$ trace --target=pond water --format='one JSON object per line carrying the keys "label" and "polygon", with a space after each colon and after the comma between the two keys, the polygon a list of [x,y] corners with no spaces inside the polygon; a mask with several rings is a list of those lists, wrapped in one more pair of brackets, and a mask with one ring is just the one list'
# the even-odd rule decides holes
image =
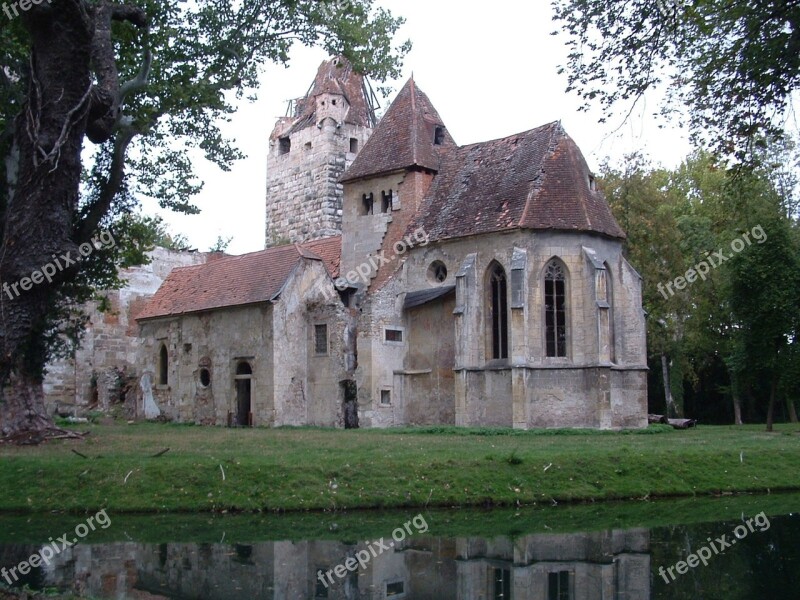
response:
{"label": "pond water", "polygon": [[[19,586],[73,590],[98,599],[384,599],[642,600],[663,598],[788,600],[800,597],[800,504],[799,495],[771,495],[699,500],[621,503],[572,507],[525,508],[481,511],[441,510],[402,513],[314,514],[295,516],[255,515],[164,515],[138,516],[90,515],[0,516],[0,564],[3,577]],[[63,547],[80,536],[78,544]]]}

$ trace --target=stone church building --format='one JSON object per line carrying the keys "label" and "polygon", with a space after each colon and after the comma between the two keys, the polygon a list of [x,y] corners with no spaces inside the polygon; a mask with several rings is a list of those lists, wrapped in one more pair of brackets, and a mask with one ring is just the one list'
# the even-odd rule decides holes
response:
{"label": "stone church building", "polygon": [[458,147],[434,106],[411,78],[378,121],[368,83],[341,57],[323,63],[308,94],[292,103],[290,115],[279,120],[269,140],[267,195],[266,251],[174,269],[138,317],[140,329],[139,367],[153,381],[147,390],[163,413],[177,420],[216,424],[268,426],[301,425],[382,427],[431,424],[515,427],[639,428],[647,425],[645,320],[640,277],[621,254],[624,237],[577,146],[557,122],[489,142]]}

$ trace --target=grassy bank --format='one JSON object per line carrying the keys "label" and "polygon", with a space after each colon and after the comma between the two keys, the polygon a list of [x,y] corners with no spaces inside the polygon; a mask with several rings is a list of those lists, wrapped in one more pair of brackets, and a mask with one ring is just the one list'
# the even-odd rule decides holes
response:
{"label": "grassy bank", "polygon": [[458,430],[451,428],[340,431],[315,429],[247,430],[152,424],[88,425],[91,432],[85,442],[53,442],[37,447],[0,447],[0,511],[69,511],[79,513],[107,508],[115,512],[201,511],[350,510],[360,508],[383,508],[536,504],[564,502],[800,489],[800,428],[795,425],[778,426],[775,434],[764,433],[763,426],[727,427],[700,427],[694,430],[618,434],[595,432],[518,432],[502,430]]}

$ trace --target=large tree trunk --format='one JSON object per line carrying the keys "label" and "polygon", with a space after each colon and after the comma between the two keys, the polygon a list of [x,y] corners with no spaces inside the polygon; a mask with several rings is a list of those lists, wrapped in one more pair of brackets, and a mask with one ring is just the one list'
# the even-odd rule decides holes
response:
{"label": "large tree trunk", "polygon": [[770,389],[770,393],[767,417],[766,429],[769,433],[773,431],[774,413],[778,384],[778,375],[773,373]]}
{"label": "large tree trunk", "polygon": [[798,423],[798,416],[796,410],[795,404],[791,397],[787,396],[786,401],[788,409],[790,422],[793,423]]}
{"label": "large tree trunk", "polygon": [[[0,421],[4,435],[45,430],[53,425],[44,408],[42,385],[43,358],[38,338],[46,331],[48,299],[54,285],[40,277],[44,266],[68,262],[58,258],[70,252],[70,260],[76,257],[75,244],[70,242],[79,189],[82,141],[85,134],[91,85],[90,54],[92,35],[89,19],[80,2],[66,0],[33,7],[21,16],[31,35],[32,45],[27,99],[15,123],[13,145],[0,262],[0,280],[6,284],[0,297],[0,310],[5,317],[0,323]],[[71,272],[65,264],[62,277]],[[38,283],[30,276],[39,274]]]}
{"label": "large tree trunk", "polygon": [[[20,15],[32,41],[27,96],[14,125],[12,150],[7,159],[7,203],[2,209],[3,225],[0,253],[0,280],[4,284],[0,296],[0,428],[5,436],[26,432],[45,433],[55,429],[44,407],[42,386],[43,372],[48,355],[43,338],[54,328],[53,315],[58,289],[74,277],[79,267],[78,245],[85,243],[107,210],[121,177],[122,167],[118,154],[124,155],[124,146],[114,157],[120,163],[102,201],[91,204],[88,218],[81,223],[75,223],[79,194],[82,143],[87,133],[96,144],[109,140],[115,131],[121,97],[111,37],[112,20],[127,20],[144,27],[147,18],[141,8],[116,5],[107,0],[90,3],[80,0],[57,0],[35,4]],[[122,138],[126,145],[132,134]]]}
{"label": "large tree trunk", "polygon": [[30,380],[17,375],[11,375],[8,385],[4,389],[3,406],[0,423],[0,431],[4,437],[15,437],[15,441],[30,442],[38,442],[43,435],[53,424],[45,409],[41,383],[35,380]]}

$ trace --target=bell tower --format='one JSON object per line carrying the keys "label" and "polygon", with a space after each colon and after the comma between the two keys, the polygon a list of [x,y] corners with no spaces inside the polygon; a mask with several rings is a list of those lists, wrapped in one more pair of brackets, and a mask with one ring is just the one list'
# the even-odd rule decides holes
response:
{"label": "bell tower", "polygon": [[369,138],[376,124],[375,108],[378,103],[366,79],[355,71],[345,57],[337,57],[322,63],[307,95],[291,102],[287,116],[280,118],[270,136],[267,164],[266,219],[266,247],[287,243],[297,243],[341,234],[342,225],[343,188],[339,180]]}

